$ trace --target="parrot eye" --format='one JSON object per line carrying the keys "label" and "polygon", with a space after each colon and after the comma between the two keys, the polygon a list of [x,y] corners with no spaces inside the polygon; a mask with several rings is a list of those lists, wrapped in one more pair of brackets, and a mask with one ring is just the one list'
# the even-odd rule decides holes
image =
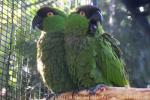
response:
{"label": "parrot eye", "polygon": [[48,11],[47,16],[53,16],[54,15],[53,12],[49,12]]}
{"label": "parrot eye", "polygon": [[80,15],[83,16],[85,16],[85,12],[81,11],[80,10]]}

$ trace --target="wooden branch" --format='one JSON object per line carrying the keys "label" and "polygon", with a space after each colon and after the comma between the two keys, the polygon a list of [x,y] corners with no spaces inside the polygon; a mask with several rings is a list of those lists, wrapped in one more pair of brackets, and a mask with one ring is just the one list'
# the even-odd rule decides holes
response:
{"label": "wooden branch", "polygon": [[117,87],[109,87],[104,91],[96,91],[98,92],[94,95],[88,94],[90,93],[86,90],[79,91],[78,93],[69,92],[63,93],[57,96],[53,97],[52,97],[48,100],[150,100],[150,88],[133,88]]}

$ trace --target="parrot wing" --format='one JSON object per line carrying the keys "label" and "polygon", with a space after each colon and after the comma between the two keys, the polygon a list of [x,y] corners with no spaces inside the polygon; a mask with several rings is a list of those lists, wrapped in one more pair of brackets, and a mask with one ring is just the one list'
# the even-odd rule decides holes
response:
{"label": "parrot wing", "polygon": [[95,42],[97,46],[96,47],[97,57],[96,55],[97,63],[98,67],[99,67],[107,81],[107,83],[108,83],[114,86],[125,86],[129,84],[126,74],[124,66],[125,65],[123,61],[120,56],[121,56],[121,51],[118,46],[118,41],[110,35],[104,32],[102,26],[99,25],[98,27],[99,27],[97,32],[98,36],[97,35],[96,40]]}
{"label": "parrot wing", "polygon": [[107,33],[103,33],[105,34],[102,34],[103,39],[104,38],[111,43],[112,48],[115,52],[118,57],[121,58],[122,54],[123,54],[121,50],[118,46],[120,45],[120,42],[111,35]]}

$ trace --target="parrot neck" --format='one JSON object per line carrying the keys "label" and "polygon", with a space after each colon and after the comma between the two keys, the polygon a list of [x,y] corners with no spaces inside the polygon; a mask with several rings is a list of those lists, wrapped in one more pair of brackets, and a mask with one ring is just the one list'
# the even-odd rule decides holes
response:
{"label": "parrot neck", "polygon": [[96,24],[98,25],[96,35],[98,35],[99,36],[104,34],[105,32],[103,29],[102,25],[99,23]]}
{"label": "parrot neck", "polygon": [[46,36],[51,37],[59,37],[57,38],[62,37],[63,37],[64,34],[63,33],[62,34],[63,30],[58,30],[60,31],[48,31],[46,32]]}
{"label": "parrot neck", "polygon": [[66,30],[65,35],[69,36],[69,35],[73,36],[82,37],[86,36],[88,27],[88,19],[85,17],[81,16],[77,14],[72,14],[68,16],[65,27],[65,32]]}
{"label": "parrot neck", "polygon": [[61,32],[62,33],[64,29],[65,19],[66,18],[56,15],[54,17],[52,16],[53,17],[48,17],[44,19],[43,25],[43,29],[47,32],[45,33],[50,33],[54,35],[53,33],[55,33],[59,32],[57,33]]}

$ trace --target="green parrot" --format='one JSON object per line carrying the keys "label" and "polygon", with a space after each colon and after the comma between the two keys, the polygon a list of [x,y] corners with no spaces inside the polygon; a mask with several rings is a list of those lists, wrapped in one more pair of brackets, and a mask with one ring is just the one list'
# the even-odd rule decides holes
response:
{"label": "green parrot", "polygon": [[37,13],[32,22],[32,27],[34,28],[36,27],[45,32],[41,32],[41,35],[37,43],[37,69],[41,76],[43,81],[49,89],[53,91],[55,93],[59,93],[67,91],[74,90],[76,85],[74,85],[68,72],[67,66],[65,58],[64,38],[64,32],[66,17],[65,13],[57,9],[49,7],[43,7],[37,11]]}
{"label": "green parrot", "polygon": [[115,42],[116,40],[110,35],[104,32],[101,24],[102,22],[102,17],[101,10],[98,8],[94,6],[90,5],[87,5],[77,8],[77,11],[74,12],[69,15],[66,21],[65,30],[65,39],[64,37],[65,43],[66,57],[68,66],[68,70],[71,76],[71,77],[79,90],[82,89],[94,87],[97,88],[98,85],[99,87],[99,84],[103,84],[111,86],[128,86],[129,82],[126,73],[124,69],[124,64],[120,56],[120,50]]}

